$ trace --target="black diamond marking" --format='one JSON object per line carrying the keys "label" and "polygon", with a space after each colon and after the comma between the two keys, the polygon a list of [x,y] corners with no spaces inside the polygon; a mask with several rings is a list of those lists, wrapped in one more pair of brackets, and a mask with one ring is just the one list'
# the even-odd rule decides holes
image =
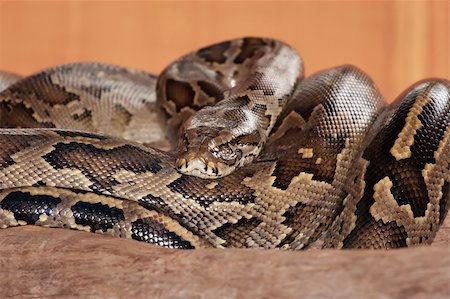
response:
{"label": "black diamond marking", "polygon": [[125,220],[125,218],[122,210],[114,207],[110,207],[106,205],[99,203],[91,203],[80,201],[71,207],[72,212],[75,219],[75,223],[81,225],[85,226],[89,226],[93,232],[100,230],[105,232],[119,222]]}
{"label": "black diamond marking", "polygon": [[131,223],[132,226],[131,231],[132,235],[132,239],[146,242],[169,248],[188,249],[194,249],[195,247],[188,241],[184,239],[176,234],[172,232],[167,230],[162,224],[150,218],[144,219],[139,219]]}
{"label": "black diamond marking", "polygon": [[28,224],[35,224],[39,220],[39,216],[44,214],[48,216],[53,214],[56,207],[60,202],[61,204],[61,199],[46,195],[32,195],[28,192],[23,192],[17,191],[9,194],[0,202],[0,208],[7,210],[13,213],[16,220],[20,220],[24,221]]}

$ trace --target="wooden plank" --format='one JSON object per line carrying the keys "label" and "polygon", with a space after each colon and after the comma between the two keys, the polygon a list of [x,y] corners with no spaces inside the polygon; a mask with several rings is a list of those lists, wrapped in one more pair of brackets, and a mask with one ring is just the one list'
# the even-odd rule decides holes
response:
{"label": "wooden plank", "polygon": [[2,298],[209,298],[450,298],[450,258],[448,246],[378,251],[365,250],[289,252],[274,250],[215,249],[186,251],[165,249],[131,240],[121,240],[106,236],[68,230],[31,227],[0,229],[0,286]]}

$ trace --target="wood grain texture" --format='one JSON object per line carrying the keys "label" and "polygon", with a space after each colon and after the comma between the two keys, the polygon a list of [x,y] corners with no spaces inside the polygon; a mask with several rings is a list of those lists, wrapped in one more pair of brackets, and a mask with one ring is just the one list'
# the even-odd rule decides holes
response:
{"label": "wood grain texture", "polygon": [[27,74],[51,65],[77,61],[100,61],[135,67],[158,73],[169,63],[181,55],[198,48],[221,40],[248,35],[268,36],[284,40],[300,51],[305,61],[307,74],[326,68],[346,63],[357,65],[371,76],[377,83],[384,95],[391,100],[412,83],[426,77],[450,77],[449,14],[449,1],[301,1],[296,2],[274,1],[186,1],[182,2],[144,1],[117,2],[113,1],[0,1],[0,69]]}
{"label": "wood grain texture", "polygon": [[450,258],[448,245],[386,251],[368,251],[364,250],[346,251],[335,251],[331,250],[300,252],[289,252],[265,250],[202,250],[184,251],[170,250],[129,240],[121,240],[110,237],[75,231],[34,227],[23,227],[0,230],[0,286],[2,298],[41,298],[45,297],[60,298],[450,298]]}

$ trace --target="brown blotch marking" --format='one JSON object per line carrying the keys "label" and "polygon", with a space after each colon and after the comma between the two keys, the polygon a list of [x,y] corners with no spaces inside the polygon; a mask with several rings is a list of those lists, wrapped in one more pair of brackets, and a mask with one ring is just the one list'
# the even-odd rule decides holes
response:
{"label": "brown blotch marking", "polygon": [[354,230],[344,239],[343,248],[379,249],[384,248],[392,248],[407,247],[407,241],[408,236],[404,227],[398,225],[394,222],[383,223],[382,220],[376,221],[370,214],[362,225]]}
{"label": "brown blotch marking", "polygon": [[98,99],[101,99],[103,93],[108,92],[109,92],[112,90],[112,86],[101,86],[103,87],[97,86],[82,86],[80,89],[92,95]]}
{"label": "brown blotch marking", "polygon": [[74,120],[79,121],[83,121],[92,117],[92,111],[85,108],[83,108],[83,112],[79,113],[76,113],[71,115]]}
{"label": "brown blotch marking", "polygon": [[231,46],[231,42],[227,41],[228,42],[224,42],[203,48],[197,51],[197,56],[203,59],[208,62],[213,63],[217,63],[221,64],[225,62],[226,62],[226,57],[224,54],[230,47]]}
{"label": "brown blotch marking", "polygon": [[246,241],[251,232],[259,225],[262,221],[256,218],[252,218],[248,219],[246,218],[242,218],[236,223],[227,223],[216,229],[212,231],[215,235],[226,241],[222,245],[226,247],[235,247],[237,248],[246,247]]}
{"label": "brown blotch marking", "polygon": [[[282,159],[278,161],[272,175],[276,178],[273,184],[273,186],[283,190],[287,189],[292,179],[297,176],[302,172],[308,173],[312,173],[314,180],[326,182],[331,184],[333,181],[335,173],[337,160],[336,157],[345,147],[345,139],[336,138],[326,141],[319,137],[315,138],[310,138],[307,140],[308,144],[302,147],[310,149],[312,151],[307,151],[306,156],[307,157],[299,156],[297,148],[292,148],[285,152],[284,157],[293,157],[289,159]],[[316,164],[316,160],[307,156],[313,153],[317,157],[322,157],[321,164]],[[282,145],[285,141],[282,138],[275,143]],[[288,144],[292,143],[291,139],[287,138],[286,141]],[[292,136],[287,133],[284,137]]]}
{"label": "brown blotch marking", "polygon": [[219,87],[212,83],[205,81],[198,81],[197,83],[201,90],[208,96],[213,98],[217,100],[217,102],[224,99],[223,89],[222,91]]}
{"label": "brown blotch marking", "polygon": [[245,60],[250,58],[254,56],[257,51],[262,47],[267,45],[267,44],[263,39],[257,38],[244,38],[243,43],[241,47],[241,51],[238,56],[234,59],[234,63],[239,64],[243,63]]}
{"label": "brown blotch marking", "polygon": [[253,132],[253,133],[241,136],[237,138],[237,142],[241,144],[250,145],[258,145],[261,141],[261,137],[259,133],[260,132]]}
{"label": "brown blotch marking", "polygon": [[62,169],[67,168],[80,170],[83,174],[91,180],[93,184],[90,188],[94,191],[100,191],[109,190],[118,183],[112,175],[121,170],[131,171],[139,174],[147,172],[156,173],[161,170],[160,161],[153,155],[130,145],[119,146],[111,149],[100,149],[91,144],[72,142],[70,143],[59,143],[54,145],[54,150],[43,156],[43,159],[56,169]]}
{"label": "brown blotch marking", "polygon": [[182,108],[187,106],[189,107],[193,105],[195,97],[195,91],[189,83],[175,80],[173,79],[168,79],[166,82],[166,97],[168,101],[173,101],[176,106],[176,111],[179,112]]}
{"label": "brown blotch marking", "polygon": [[34,116],[34,111],[30,108],[26,107],[25,103],[20,103],[0,102],[0,126],[4,128],[50,128],[54,127],[54,124],[47,122],[39,122]]}
{"label": "brown blotch marking", "polygon": [[245,96],[240,96],[233,99],[230,106],[232,105],[233,106],[239,108],[248,106],[252,101],[251,100],[247,95],[243,95]]}
{"label": "brown blotch marking", "polygon": [[67,91],[64,87],[57,85],[53,83],[50,75],[46,73],[43,73],[30,77],[26,80],[22,81],[24,83],[14,85],[8,90],[17,98],[25,99],[30,98],[34,95],[38,100],[51,106],[58,105],[66,105],[71,102],[80,100],[79,96],[73,93]]}
{"label": "brown blotch marking", "polygon": [[126,126],[128,126],[133,116],[128,110],[121,105],[117,104],[113,106],[115,108],[111,118],[112,127],[119,132],[123,132],[125,130]]}

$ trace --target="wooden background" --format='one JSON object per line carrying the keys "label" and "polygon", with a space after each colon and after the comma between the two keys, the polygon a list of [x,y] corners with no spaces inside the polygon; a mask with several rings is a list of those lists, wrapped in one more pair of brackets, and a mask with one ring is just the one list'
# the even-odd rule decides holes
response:
{"label": "wooden background", "polygon": [[27,74],[51,65],[79,61],[99,61],[135,67],[158,73],[170,62],[181,55],[202,46],[229,38],[251,35],[274,37],[281,39],[298,49],[304,58],[307,74],[326,68],[346,63],[357,65],[369,74],[377,83],[382,92],[388,99],[392,99],[413,82],[428,76],[450,78],[449,13],[450,7],[448,1],[311,1],[289,2],[250,1],[246,2],[226,1],[205,2],[189,1],[180,2],[108,1],[1,1],[0,6],[0,69]]}

